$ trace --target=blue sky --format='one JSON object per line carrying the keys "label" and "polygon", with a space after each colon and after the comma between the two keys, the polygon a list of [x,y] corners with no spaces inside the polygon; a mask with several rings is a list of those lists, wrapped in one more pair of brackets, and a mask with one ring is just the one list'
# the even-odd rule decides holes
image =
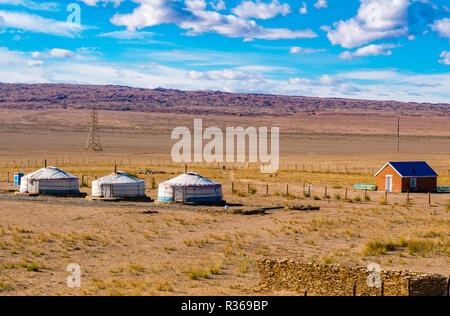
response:
{"label": "blue sky", "polygon": [[446,0],[234,0],[227,1],[221,0],[66,0],[0,0],[0,82],[114,84],[148,88],[162,87],[189,90],[219,90],[231,92],[242,92],[426,102],[450,102],[450,3]]}

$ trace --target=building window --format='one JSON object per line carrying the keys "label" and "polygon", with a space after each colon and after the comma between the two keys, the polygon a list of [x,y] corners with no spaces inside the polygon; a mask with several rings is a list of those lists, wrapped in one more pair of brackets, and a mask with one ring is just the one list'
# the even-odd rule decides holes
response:
{"label": "building window", "polygon": [[415,178],[411,178],[410,181],[410,187],[412,188],[416,188],[417,184],[417,179]]}

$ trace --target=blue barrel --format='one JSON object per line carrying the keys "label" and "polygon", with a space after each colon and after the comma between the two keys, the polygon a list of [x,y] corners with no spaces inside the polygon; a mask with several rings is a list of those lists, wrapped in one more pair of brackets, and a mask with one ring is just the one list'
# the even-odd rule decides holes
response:
{"label": "blue barrel", "polygon": [[14,185],[16,186],[20,186],[21,184],[21,180],[24,175],[24,173],[19,172],[14,174]]}

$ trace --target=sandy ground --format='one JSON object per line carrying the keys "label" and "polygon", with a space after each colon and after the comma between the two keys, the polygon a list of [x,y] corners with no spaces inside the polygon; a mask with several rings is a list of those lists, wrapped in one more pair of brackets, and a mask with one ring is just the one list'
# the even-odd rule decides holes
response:
{"label": "sandy ground", "polygon": [[[427,160],[440,174],[439,185],[450,186],[450,134],[448,117],[402,117],[401,151],[395,151],[396,117],[342,116],[304,116],[277,119],[281,127],[281,161],[290,168],[271,175],[263,175],[255,169],[240,168],[233,170],[201,165],[190,165],[190,169],[218,181],[224,185],[224,197],[230,203],[239,203],[249,206],[319,205],[321,211],[271,211],[266,215],[249,216],[201,212],[192,207],[163,207],[148,203],[91,203],[84,200],[20,200],[5,192],[13,187],[6,180],[6,175],[19,170],[29,172],[41,166],[44,159],[78,176],[84,176],[88,186],[81,189],[89,194],[89,182],[98,177],[111,173],[116,163],[123,170],[137,175],[146,181],[149,196],[156,197],[156,190],[151,188],[151,182],[159,183],[181,172],[183,166],[170,165],[168,153],[174,141],[170,139],[170,131],[177,125],[192,127],[193,116],[101,111],[102,141],[105,151],[95,154],[82,151],[86,137],[86,111],[2,111],[0,117],[0,235],[0,295],[139,295],[280,294],[260,292],[254,263],[257,258],[287,258],[326,263],[337,263],[365,267],[372,262],[379,262],[383,269],[401,269],[450,274],[450,195],[433,193],[430,205],[426,194],[411,194],[409,203],[405,194],[389,194],[387,203],[383,203],[384,193],[354,191],[353,183],[374,183],[373,172],[389,160]],[[66,266],[71,263],[79,263],[83,272],[81,289],[71,290],[66,285]],[[236,126],[236,118],[220,117],[206,117],[204,126]],[[272,118],[241,119],[239,126],[274,126]],[[371,242],[399,244],[393,250],[371,253]],[[303,183],[312,183],[313,191],[310,198],[303,197]],[[138,174],[146,170],[159,171],[153,174]],[[235,188],[234,195],[230,187],[233,181]],[[346,190],[349,200],[343,201]]]}

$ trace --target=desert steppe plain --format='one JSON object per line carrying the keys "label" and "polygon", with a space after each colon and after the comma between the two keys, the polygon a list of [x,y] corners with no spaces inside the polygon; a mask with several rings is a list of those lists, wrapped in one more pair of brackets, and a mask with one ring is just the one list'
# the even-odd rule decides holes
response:
{"label": "desert steppe plain", "polygon": [[[364,267],[373,262],[388,270],[404,269],[450,275],[450,194],[431,194],[431,204],[427,194],[411,194],[408,201],[405,194],[390,193],[387,202],[383,192],[366,192],[353,190],[354,183],[374,183],[374,173],[389,160],[426,160],[439,174],[439,186],[450,186],[450,117],[443,115],[425,116],[401,115],[400,151],[396,150],[397,115],[333,113],[298,114],[287,116],[232,116],[224,114],[197,115],[178,113],[156,113],[125,111],[99,111],[103,153],[84,152],[88,129],[89,109],[50,109],[30,110],[0,109],[0,272],[0,295],[242,295],[299,294],[268,292],[260,288],[254,262],[260,258],[286,258],[305,261]],[[193,127],[193,118],[203,118],[203,126],[256,126],[280,126],[280,146],[281,168],[276,174],[263,174],[250,165],[228,166],[224,170],[221,164],[190,164],[188,168],[223,184],[224,197],[227,202],[252,207],[271,207],[293,205],[313,205],[321,207],[319,211],[269,210],[265,215],[238,215],[190,206],[162,206],[151,203],[119,202],[91,202],[83,199],[15,198],[11,192],[13,171],[30,172],[43,166],[43,160],[85,179],[84,192],[89,193],[90,181],[113,172],[115,166],[146,181],[148,195],[154,199],[157,195],[156,185],[184,171],[184,165],[170,163],[170,148],[176,142],[169,137],[172,129],[179,126]],[[75,262],[82,267],[82,285],[80,289],[71,289],[66,286],[67,266]],[[304,196],[304,184],[312,184],[312,196]]]}

